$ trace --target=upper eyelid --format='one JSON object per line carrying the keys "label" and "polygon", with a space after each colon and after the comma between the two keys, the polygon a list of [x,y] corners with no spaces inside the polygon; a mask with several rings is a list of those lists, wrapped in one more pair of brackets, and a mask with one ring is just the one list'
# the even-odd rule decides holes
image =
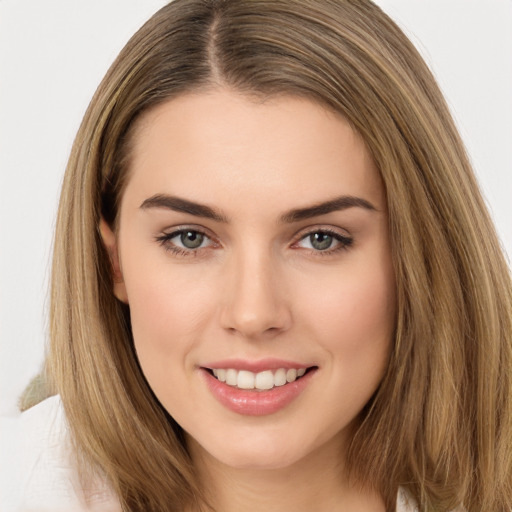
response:
{"label": "upper eyelid", "polygon": [[[312,234],[320,232],[325,232],[333,235],[337,235],[342,238],[353,238],[351,234],[344,228],[332,226],[320,225],[315,225],[302,228],[295,233],[292,237],[292,244],[294,244],[306,237]],[[197,232],[206,237],[215,243],[219,243],[218,237],[205,227],[192,224],[185,225],[181,225],[166,229],[162,229],[161,234],[155,238],[165,238],[170,239],[188,230]]]}
{"label": "upper eyelid", "polygon": [[161,235],[157,236],[162,236],[171,237],[187,231],[193,231],[201,234],[207,237],[212,240],[216,238],[211,232],[211,231],[205,228],[200,226],[190,225],[184,225],[178,226],[161,230]]}
{"label": "upper eyelid", "polygon": [[345,228],[331,226],[321,225],[315,226],[309,226],[298,231],[293,237],[294,240],[297,241],[309,235],[320,232],[325,232],[330,234],[334,234],[344,238],[352,238],[352,235]]}
{"label": "upper eyelid", "polygon": [[[208,249],[212,246],[220,245],[217,239],[209,234],[208,230],[190,225],[186,226],[177,226],[167,230],[165,229],[160,232],[160,234],[155,235],[154,239],[163,246],[169,245],[171,244],[178,249],[192,253],[196,253],[203,250]],[[200,247],[193,249],[183,248],[171,242],[172,239],[187,231],[193,231],[199,233],[211,242],[205,247]]]}

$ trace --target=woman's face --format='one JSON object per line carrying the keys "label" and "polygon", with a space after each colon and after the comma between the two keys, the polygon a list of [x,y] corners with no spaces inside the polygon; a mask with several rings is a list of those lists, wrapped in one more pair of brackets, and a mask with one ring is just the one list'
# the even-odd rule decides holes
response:
{"label": "woman's face", "polygon": [[394,329],[395,293],[384,191],[376,168],[359,135],[340,117],[305,99],[279,97],[259,102],[223,89],[210,92],[184,95],[159,106],[144,116],[135,133],[129,180],[121,203],[119,230],[112,254],[118,252],[120,277],[115,289],[117,297],[129,304],[136,351],[148,383],[164,407],[184,429],[195,451],[235,468],[282,468],[321,453],[338,456],[356,418],[377,388],[385,370]]}

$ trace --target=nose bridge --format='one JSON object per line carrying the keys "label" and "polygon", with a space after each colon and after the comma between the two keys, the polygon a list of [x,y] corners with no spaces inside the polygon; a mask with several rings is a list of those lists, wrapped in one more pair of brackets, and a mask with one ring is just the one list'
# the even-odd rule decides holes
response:
{"label": "nose bridge", "polygon": [[271,249],[265,249],[253,243],[234,252],[227,269],[231,277],[225,281],[229,284],[225,291],[226,296],[223,302],[222,321],[223,327],[247,337],[257,337],[266,333],[276,333],[288,328],[291,319],[291,315],[283,294],[282,279],[277,258],[273,256]]}

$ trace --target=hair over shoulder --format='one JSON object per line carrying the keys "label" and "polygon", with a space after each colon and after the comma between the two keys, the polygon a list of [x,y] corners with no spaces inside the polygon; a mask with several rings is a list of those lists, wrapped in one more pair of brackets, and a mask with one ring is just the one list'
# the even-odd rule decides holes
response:
{"label": "hair over shoulder", "polygon": [[130,157],[133,129],[148,110],[180,94],[223,87],[257,98],[294,94],[319,103],[347,119],[362,136],[380,172],[386,192],[397,293],[396,329],[389,365],[381,385],[363,411],[363,420],[350,445],[348,464],[352,477],[381,491],[392,511],[399,485],[408,489],[425,510],[449,510],[462,503],[468,512],[512,510],[512,287],[510,273],[459,135],[437,84],[418,52],[394,22],[369,0],[175,0],[158,11],[130,40],[111,67],[92,100],[76,137],[65,175],[57,222],[51,286],[50,351],[46,368],[55,391],[60,392],[79,457],[106,474],[126,511],[183,510],[189,503],[202,503],[202,495],[180,428],[156,399],[141,372],[134,349],[128,307],[114,298],[111,266],[98,229],[101,216],[115,229],[121,196],[130,174]]}

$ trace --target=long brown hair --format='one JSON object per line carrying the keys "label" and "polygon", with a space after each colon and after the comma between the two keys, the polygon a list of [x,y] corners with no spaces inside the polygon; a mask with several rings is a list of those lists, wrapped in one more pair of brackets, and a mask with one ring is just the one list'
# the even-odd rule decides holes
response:
{"label": "long brown hair", "polygon": [[154,397],[139,367],[133,346],[128,307],[114,298],[110,261],[97,228],[102,215],[115,230],[120,198],[129,175],[131,133],[138,118],[149,109],[186,91],[225,86],[242,94],[262,96],[289,94],[308,98],[342,114],[363,137],[381,173],[386,190],[398,302],[395,337],[389,367],[377,392],[363,412],[363,421],[352,442],[347,463],[353,477],[380,490],[392,510],[398,486],[406,487],[426,510],[449,510],[462,502],[469,512],[512,509],[512,289],[510,274],[462,144],[444,100],[428,68],[402,31],[370,0],[175,0],[155,14],[130,40],[108,72],[94,96],[77,135],[64,180],[58,216],[52,276],[48,373],[62,398],[78,454],[89,465],[102,470],[118,495],[124,510],[181,510],[193,503],[201,504],[201,494],[180,428]]}

